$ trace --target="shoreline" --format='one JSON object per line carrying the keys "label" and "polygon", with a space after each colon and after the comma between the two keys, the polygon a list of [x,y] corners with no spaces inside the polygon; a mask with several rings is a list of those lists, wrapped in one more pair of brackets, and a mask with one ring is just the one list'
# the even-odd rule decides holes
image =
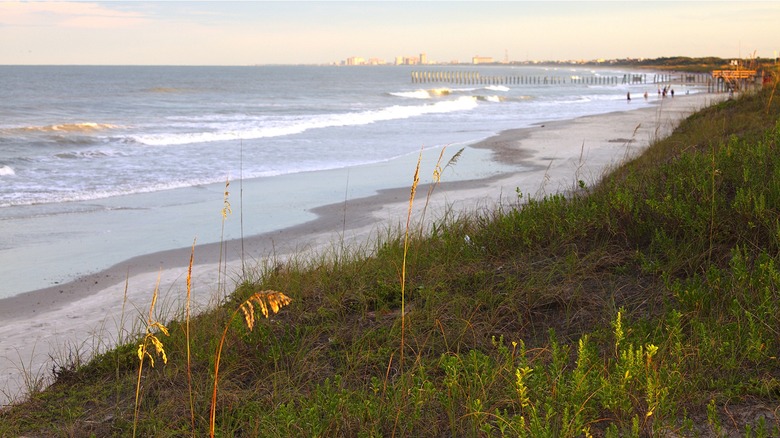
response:
{"label": "shoreline", "polygon": [[[144,315],[159,276],[160,301],[171,317],[179,311],[191,248],[180,248],[135,257],[98,272],[83,276],[73,281],[0,299],[0,339],[4,339],[0,355],[0,405],[4,395],[11,399],[23,393],[22,370],[35,377],[45,378],[51,359],[63,360],[70,353],[91,354],[105,350],[123,339],[129,328],[140,323],[137,313]],[[426,217],[436,219],[447,209],[457,212],[471,212],[504,204],[504,200],[517,200],[516,188],[537,197],[566,190],[575,186],[578,180],[595,185],[611,167],[641,151],[654,140],[667,136],[685,117],[726,97],[722,95],[702,93],[665,99],[652,107],[583,117],[505,131],[467,147],[491,151],[496,162],[515,168],[481,179],[447,182],[449,169],[442,176],[442,182],[434,193]],[[244,238],[243,247],[261,248],[260,256],[255,255],[245,264],[255,266],[260,263],[335,249],[337,245],[372,245],[376,235],[406,219],[409,186],[380,190],[374,195],[321,206],[310,210],[317,218],[297,225]],[[218,299],[218,290],[220,243],[196,245],[193,270],[193,307],[202,310]],[[227,290],[241,272],[242,240],[233,239],[224,242],[228,256]],[[425,186],[421,184],[415,204],[415,212],[424,202]],[[410,185],[413,169],[408,169]]]}

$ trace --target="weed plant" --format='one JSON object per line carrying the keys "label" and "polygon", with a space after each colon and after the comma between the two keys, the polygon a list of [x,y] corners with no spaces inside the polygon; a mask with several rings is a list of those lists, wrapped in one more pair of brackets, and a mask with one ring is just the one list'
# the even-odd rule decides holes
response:
{"label": "weed plant", "polygon": [[[655,143],[645,153],[617,168],[596,185],[570,195],[524,196],[513,208],[440,218],[427,233],[386,233],[371,246],[353,248],[333,257],[297,258],[261,272],[256,281],[241,283],[220,307],[189,320],[189,342],[185,322],[170,321],[164,346],[169,362],[142,370],[143,395],[134,421],[134,396],[138,374],[137,342],[120,346],[62,375],[51,387],[0,413],[0,436],[128,436],[135,427],[142,436],[204,436],[212,430],[215,436],[509,436],[513,437],[780,436],[780,138],[780,102],[767,90],[709,107],[686,119],[671,136]],[[251,331],[233,317],[258,291],[283,290],[292,300],[281,313],[255,321]],[[211,399],[218,380],[219,396]],[[399,346],[406,360],[401,368]]]}

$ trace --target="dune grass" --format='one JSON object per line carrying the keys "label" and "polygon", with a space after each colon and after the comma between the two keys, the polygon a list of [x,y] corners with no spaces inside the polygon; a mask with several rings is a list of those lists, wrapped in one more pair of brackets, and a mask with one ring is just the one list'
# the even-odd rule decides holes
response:
{"label": "dune grass", "polygon": [[[144,368],[139,385],[143,390],[134,421],[134,401],[139,368],[136,342],[120,346],[84,364],[60,371],[53,385],[0,414],[0,436],[127,436],[136,428],[139,436],[206,436],[213,424],[215,436],[542,436],[776,436],[780,435],[780,104],[768,90],[706,108],[684,121],[671,136],[652,145],[645,153],[611,172],[599,184],[570,194],[524,199],[502,209],[442,217],[426,233],[389,232],[372,243],[338,254],[296,258],[262,272],[256,281],[241,283],[220,307],[183,321],[168,322],[165,345],[168,361]],[[233,316],[262,291],[284,291],[292,300],[280,313],[247,325]]]}

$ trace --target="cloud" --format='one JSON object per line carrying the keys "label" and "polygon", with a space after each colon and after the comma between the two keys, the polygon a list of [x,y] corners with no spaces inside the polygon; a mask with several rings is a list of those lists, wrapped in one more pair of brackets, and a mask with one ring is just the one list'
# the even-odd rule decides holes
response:
{"label": "cloud", "polygon": [[122,28],[136,26],[147,21],[143,15],[137,12],[115,10],[98,3],[68,2],[8,2],[2,1],[0,5],[0,27],[53,27],[75,29],[101,29]]}

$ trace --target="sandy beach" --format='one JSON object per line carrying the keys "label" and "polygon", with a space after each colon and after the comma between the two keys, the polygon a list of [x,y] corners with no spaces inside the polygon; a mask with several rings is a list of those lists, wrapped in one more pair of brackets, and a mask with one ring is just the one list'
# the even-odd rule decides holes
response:
{"label": "sandy beach", "polygon": [[[50,378],[52,367],[70,363],[77,356],[85,358],[129,338],[134,331],[142,327],[153,291],[159,280],[161,320],[181,312],[185,290],[185,281],[191,248],[183,248],[139,256],[75,280],[0,300],[0,405],[23,395],[27,388]],[[466,148],[490,152],[499,171],[486,171],[487,178],[448,182],[448,169],[431,199],[425,218],[437,219],[446,209],[457,212],[492,208],[517,202],[517,190],[536,197],[572,189],[580,179],[589,185],[597,183],[609,168],[639,153],[652,141],[666,136],[688,115],[727,97],[715,94],[692,94],[658,100],[657,104],[648,108],[626,111],[541,124],[528,128],[509,130]],[[266,262],[271,265],[307,251],[336,251],[343,245],[356,245],[373,241],[388,229],[405,221],[408,204],[409,186],[402,186],[310,210],[313,219],[296,225],[225,242],[196,245],[194,253],[193,296],[195,309],[202,309],[217,302],[220,253],[227,254],[227,291],[246,274],[252,279]],[[394,164],[397,172],[405,172],[411,185],[413,167],[404,162]],[[420,187],[414,215],[420,213],[427,188]],[[435,162],[426,157],[420,172],[431,173]]]}

